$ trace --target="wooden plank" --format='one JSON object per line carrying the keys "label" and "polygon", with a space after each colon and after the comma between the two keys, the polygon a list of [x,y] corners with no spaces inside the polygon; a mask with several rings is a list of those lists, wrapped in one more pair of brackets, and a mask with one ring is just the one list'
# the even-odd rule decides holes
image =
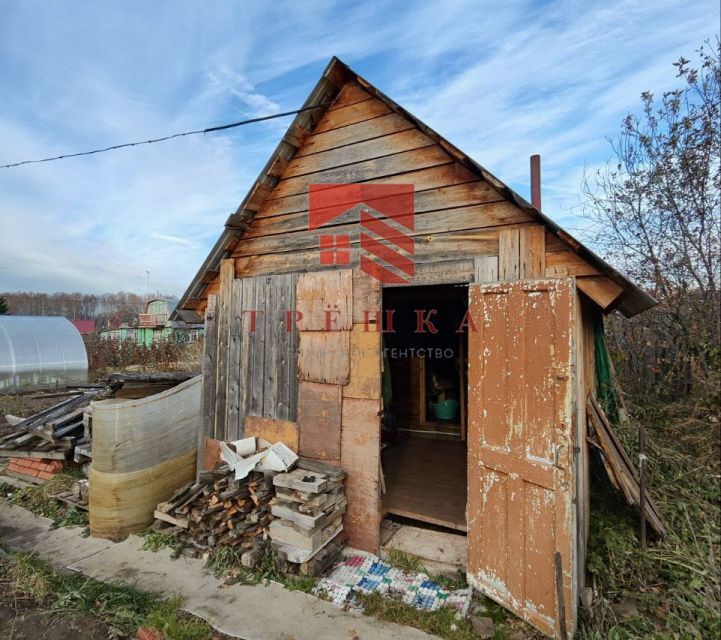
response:
{"label": "wooden plank", "polygon": [[265,302],[264,329],[264,342],[263,393],[261,415],[271,418],[275,417],[281,391],[278,384],[278,375],[283,376],[283,369],[279,361],[282,357],[285,334],[285,323],[284,310],[281,305],[281,283],[278,279],[284,276],[269,276],[265,282],[264,298]]}
{"label": "wooden plank", "polygon": [[381,285],[380,281],[370,276],[358,268],[352,269],[352,287],[353,323],[365,323],[367,314],[369,323],[375,323],[376,317],[376,312],[381,313]]}
{"label": "wooden plank", "polygon": [[328,111],[331,111],[373,98],[370,94],[357,83],[353,81],[348,81],[341,88],[332,104],[328,107]]}
{"label": "wooden plank", "polygon": [[220,266],[220,291],[218,297],[218,305],[217,322],[218,326],[216,380],[215,417],[214,438],[222,438],[225,431],[227,412],[227,383],[229,348],[230,326],[230,311],[232,304],[232,290],[234,275],[233,263],[231,259],[223,259]]}
{"label": "wooden plank", "polygon": [[343,385],[348,384],[350,377],[350,331],[300,331],[300,339],[298,361],[298,380]]}
{"label": "wooden plank", "polygon": [[[416,264],[414,275],[412,281],[412,286],[421,286],[445,284],[455,284],[473,282],[474,274],[474,261],[470,259],[464,260],[441,260],[434,262]],[[384,288],[388,288],[393,285],[384,285]]]}
{"label": "wooden plank", "polygon": [[[414,216],[414,230],[405,232],[407,236],[414,237],[433,234],[484,229],[527,222],[528,215],[510,202],[500,201],[471,206],[425,212]],[[361,226],[357,220],[343,224],[325,227],[315,230],[302,229],[298,231],[267,236],[242,238],[238,243],[234,252],[234,257],[296,251],[317,247],[319,242],[318,238],[319,234],[344,234],[349,236],[351,244],[358,243]],[[515,230],[515,239],[518,240],[518,230]],[[518,269],[518,259],[514,265]]]}
{"label": "wooden plank", "polygon": [[502,229],[499,233],[499,280],[504,282],[509,281],[518,280],[520,275],[520,233],[519,229]]}
{"label": "wooden plank", "polygon": [[539,279],[545,277],[545,228],[540,225],[522,227],[520,231],[520,279]]}
{"label": "wooden plank", "polygon": [[[449,261],[486,255],[498,255],[498,231],[494,229],[442,233],[415,237],[415,248],[414,261],[416,266],[436,262]],[[325,267],[320,263],[320,249],[308,249],[290,253],[236,257],[236,277],[245,277],[270,273],[283,273],[334,270],[338,270],[336,265]],[[351,245],[350,250],[350,262],[348,267],[355,267],[359,264],[360,250],[359,245]]]}
{"label": "wooden plank", "polygon": [[245,420],[245,436],[249,437],[253,436],[264,439],[272,443],[282,442],[295,453],[299,453],[299,428],[297,423],[291,421],[254,416],[247,416]]}
{"label": "wooden plank", "polygon": [[432,139],[418,129],[410,129],[405,131],[388,135],[326,151],[306,156],[292,158],[282,178],[287,179],[345,165],[430,146],[437,144]]}
{"label": "wooden plank", "polygon": [[599,275],[598,271],[581,257],[569,250],[559,251],[547,252],[545,258],[546,269],[553,268],[565,268],[567,274],[577,276],[582,276]]}
{"label": "wooden plank", "polygon": [[268,286],[271,280],[271,276],[265,276],[256,279],[256,287],[253,306],[250,308],[256,310],[256,321],[255,332],[251,326],[248,336],[248,347],[250,351],[249,360],[249,376],[248,415],[262,415],[263,409],[265,353],[265,332],[267,315],[266,311],[267,293]]}
{"label": "wooden plank", "polygon": [[586,277],[577,277],[577,288],[589,297],[604,310],[608,309],[619,297],[623,292],[623,288],[608,277],[604,276],[590,276]]}
{"label": "wooden plank", "polygon": [[361,102],[340,107],[326,112],[314,130],[316,132],[322,132],[360,122],[390,113],[391,109],[383,102],[375,98]]}
{"label": "wooden plank", "polygon": [[341,386],[301,381],[298,388],[298,405],[299,451],[300,455],[329,462],[333,464],[339,464],[341,456],[341,411],[342,403]]}
{"label": "wooden plank", "polygon": [[[373,183],[384,184],[413,184],[416,192],[418,193],[438,188],[473,182],[478,182],[478,178],[465,167],[457,163],[450,163],[445,165],[416,170],[404,171],[400,173],[373,179]],[[287,214],[295,212],[308,211],[308,195],[305,191],[299,194],[280,198],[266,199],[255,218],[261,218]],[[495,199],[494,195],[488,199]],[[436,208],[430,206],[426,208]]]}
{"label": "wooden plank", "polygon": [[[242,333],[241,340],[242,345],[239,364],[238,423],[239,438],[244,435],[244,427],[249,405],[252,362],[252,352],[250,347],[251,333],[251,316],[246,312],[242,317],[241,329]],[[255,308],[257,278],[247,278],[243,283],[241,308],[247,312]]]}
{"label": "wooden plank", "polygon": [[374,119],[323,132],[315,132],[305,138],[301,147],[295,157],[301,157],[341,147],[345,145],[361,142],[366,140],[415,128],[411,122],[399,114],[395,113],[391,113]]}
{"label": "wooden plank", "polygon": [[291,398],[291,391],[296,394],[297,374],[297,333],[292,325],[287,324],[287,312],[294,308],[296,277],[291,274],[274,276],[275,292],[272,301],[272,322],[270,328],[266,333],[266,343],[272,340],[276,345],[274,350],[266,353],[266,387],[271,386],[275,390],[264,398],[264,416],[282,419],[295,419],[295,414],[291,412],[291,405],[295,403]]}
{"label": "wooden plank", "polygon": [[241,363],[243,344],[243,335],[242,326],[243,322],[242,311],[243,291],[244,279],[235,279],[233,283],[232,302],[229,309],[230,317],[230,340],[228,362],[227,407],[226,418],[225,439],[234,440],[240,438],[240,415]]}
{"label": "wooden plank", "polygon": [[376,554],[379,553],[381,509],[379,485],[380,455],[380,421],[379,414],[380,406],[377,400],[347,398],[343,402],[343,408],[341,450],[341,465],[347,474],[345,485],[348,508],[344,517],[344,526],[349,538],[349,546]]}
{"label": "wooden plank", "polygon": [[296,311],[303,316],[297,321],[297,326],[300,331],[310,331],[351,330],[353,321],[353,280],[352,269],[341,269],[327,272],[302,274],[298,278],[296,286]]}
{"label": "wooden plank", "polygon": [[[291,329],[286,346],[286,359],[288,375],[288,382],[287,386],[288,390],[287,397],[288,408],[287,415],[280,411],[277,417],[293,420],[297,420],[298,392],[298,388],[299,382],[297,372],[297,362],[299,343],[299,332],[293,323]],[[288,310],[291,312],[297,308],[297,288],[298,274],[290,274],[289,279],[289,297]]]}
{"label": "wooden plank", "polygon": [[[432,211],[437,211],[436,215],[443,215],[443,210],[460,207],[465,207],[494,202],[503,201],[496,192],[486,181],[478,181],[445,187],[440,187],[424,191],[416,191],[414,195],[414,210],[416,215]],[[308,229],[308,213],[306,209],[296,212],[282,215],[258,217],[254,219],[250,227],[243,237],[245,239],[298,231],[304,231]],[[327,229],[337,225],[335,220],[322,228]],[[527,221],[521,217],[520,222]],[[354,204],[349,201],[348,205]]]}
{"label": "wooden plank", "polygon": [[474,283],[486,283],[497,282],[499,278],[499,261],[498,256],[484,256],[474,259]]}
{"label": "wooden plank", "polygon": [[437,145],[422,148],[364,161],[340,167],[335,167],[302,176],[281,180],[271,193],[274,199],[307,192],[308,184],[348,183],[375,180],[383,177],[401,173],[445,164],[451,162],[450,156]]}
{"label": "wooden plank", "polygon": [[366,324],[355,324],[350,335],[350,379],[348,384],[343,387],[343,398],[353,398],[381,400],[381,363],[382,359],[381,346],[381,333],[371,325],[366,332]]}

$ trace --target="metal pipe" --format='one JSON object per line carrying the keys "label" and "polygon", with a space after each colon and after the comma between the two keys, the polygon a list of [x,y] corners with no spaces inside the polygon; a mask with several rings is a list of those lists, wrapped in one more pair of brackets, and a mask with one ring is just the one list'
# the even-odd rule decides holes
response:
{"label": "metal pipe", "polygon": [[541,159],[540,155],[536,154],[530,157],[530,172],[531,194],[531,203],[533,207],[540,211],[541,209]]}

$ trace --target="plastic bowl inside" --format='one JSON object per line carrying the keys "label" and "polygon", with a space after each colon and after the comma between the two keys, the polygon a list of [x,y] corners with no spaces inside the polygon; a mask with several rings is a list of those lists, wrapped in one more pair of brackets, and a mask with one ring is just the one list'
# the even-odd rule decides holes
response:
{"label": "plastic bowl inside", "polygon": [[437,403],[433,403],[432,406],[436,418],[443,420],[453,420],[457,415],[459,407],[458,401],[454,399],[450,399]]}

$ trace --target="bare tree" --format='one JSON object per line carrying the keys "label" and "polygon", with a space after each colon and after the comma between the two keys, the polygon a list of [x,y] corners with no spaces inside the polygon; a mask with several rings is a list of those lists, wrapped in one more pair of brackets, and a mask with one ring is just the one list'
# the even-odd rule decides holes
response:
{"label": "bare tree", "polygon": [[709,389],[719,366],[719,304],[721,212],[721,133],[720,126],[721,46],[718,39],[699,48],[697,65],[682,57],[674,65],[682,86],[657,98],[649,91],[643,93],[641,115],[627,115],[618,136],[610,141],[613,154],[606,168],[584,179],[585,215],[597,223],[594,241],[610,260],[624,267],[629,276],[647,288],[661,302],[657,308],[628,323],[610,322],[610,331],[626,386],[648,393],[649,385],[660,395],[675,397]]}

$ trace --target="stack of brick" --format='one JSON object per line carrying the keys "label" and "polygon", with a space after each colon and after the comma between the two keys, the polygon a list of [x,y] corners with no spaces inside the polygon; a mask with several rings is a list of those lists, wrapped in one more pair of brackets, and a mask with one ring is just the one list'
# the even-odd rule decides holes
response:
{"label": "stack of brick", "polygon": [[12,457],[10,461],[5,473],[11,476],[28,481],[41,484],[52,478],[63,469],[63,462],[59,460],[28,458]]}
{"label": "stack of brick", "polygon": [[346,474],[340,468],[301,457],[295,470],[277,474],[273,479],[276,496],[270,511],[275,518],[269,528],[271,543],[283,571],[308,575],[318,575],[332,562],[342,547],[342,519],[347,505],[343,483]]}

